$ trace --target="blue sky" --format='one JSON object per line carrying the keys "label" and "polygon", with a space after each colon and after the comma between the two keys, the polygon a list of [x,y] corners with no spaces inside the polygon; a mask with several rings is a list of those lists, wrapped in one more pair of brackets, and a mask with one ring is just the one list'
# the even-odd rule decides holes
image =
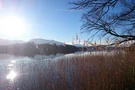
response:
{"label": "blue sky", "polygon": [[[0,37],[0,38],[11,39],[18,39],[27,41],[33,38],[42,38],[46,39],[55,40],[68,43],[72,42],[72,37],[75,37],[76,34],[76,32],[81,40],[88,39],[88,38],[87,34],[81,34],[80,25],[81,27],[82,22],[80,21],[82,12],[80,11],[72,11],[68,9],[72,7],[72,6],[67,3],[73,0],[10,0],[11,2],[8,0],[2,0],[5,2],[1,2],[0,10],[0,14],[4,16],[13,15],[20,18],[24,20],[27,25],[27,33],[26,33],[22,36],[17,38],[15,37],[11,37],[9,38],[8,36],[4,37]],[[12,32],[12,31],[13,30],[9,31]]]}

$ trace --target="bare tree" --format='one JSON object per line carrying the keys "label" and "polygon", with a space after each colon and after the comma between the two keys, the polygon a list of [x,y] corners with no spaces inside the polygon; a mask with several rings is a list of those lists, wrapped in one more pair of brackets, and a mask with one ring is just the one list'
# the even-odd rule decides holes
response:
{"label": "bare tree", "polygon": [[78,10],[82,10],[83,12],[82,19],[83,23],[82,28],[83,32],[87,32],[92,34],[90,37],[91,40],[94,37],[99,35],[106,38],[111,38],[111,39],[113,42],[117,40],[120,44],[121,43],[126,41],[135,40],[135,0],[76,0],[76,1],[69,3],[73,5],[73,7],[72,9]]}

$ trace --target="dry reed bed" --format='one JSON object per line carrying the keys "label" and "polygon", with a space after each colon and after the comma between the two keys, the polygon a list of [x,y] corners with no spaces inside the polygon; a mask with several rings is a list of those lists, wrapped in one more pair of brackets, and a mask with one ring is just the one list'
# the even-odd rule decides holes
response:
{"label": "dry reed bed", "polygon": [[58,60],[52,61],[54,60],[46,61],[36,61],[27,65],[27,69],[23,66],[25,65],[20,66],[20,71],[24,71],[22,75],[18,78],[18,80],[14,82],[13,86],[16,90],[19,86],[20,90],[135,90],[135,53],[128,52],[124,53],[118,51],[111,55],[106,54],[94,55],[90,55],[84,56],[86,55],[70,57],[71,58],[65,58]]}

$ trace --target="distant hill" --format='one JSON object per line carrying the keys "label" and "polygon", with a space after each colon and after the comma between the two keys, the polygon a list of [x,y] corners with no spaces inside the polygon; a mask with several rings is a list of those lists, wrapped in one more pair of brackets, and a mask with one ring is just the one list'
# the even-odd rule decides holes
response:
{"label": "distant hill", "polygon": [[78,47],[86,47],[81,44],[73,44],[73,46]]}
{"label": "distant hill", "polygon": [[28,42],[34,42],[36,44],[47,44],[54,45],[52,44],[60,45],[64,45],[64,43],[53,40],[49,40],[43,39],[37,38],[39,39],[32,39]]}
{"label": "distant hill", "polygon": [[[49,40],[43,39],[37,38],[39,39],[32,39],[27,42],[33,42],[36,44],[47,44],[54,45],[52,44],[60,45],[64,45],[64,43],[57,41],[53,40]],[[28,43],[24,41],[18,40],[12,40],[4,39],[0,39],[0,45],[8,45],[15,44],[19,43],[17,44]]]}
{"label": "distant hill", "polygon": [[10,40],[4,39],[0,39],[0,45],[9,45],[19,43],[17,44],[26,43],[24,41],[18,40]]}

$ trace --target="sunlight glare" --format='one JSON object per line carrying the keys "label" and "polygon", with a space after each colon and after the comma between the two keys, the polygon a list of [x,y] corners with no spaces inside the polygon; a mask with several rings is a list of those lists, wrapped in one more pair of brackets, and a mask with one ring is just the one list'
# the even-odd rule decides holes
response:
{"label": "sunlight glare", "polygon": [[8,68],[9,67],[15,66],[12,64],[8,64]]}
{"label": "sunlight glare", "polygon": [[9,80],[13,81],[17,75],[17,73],[13,70],[11,70],[7,76],[6,78]]}
{"label": "sunlight glare", "polygon": [[2,31],[0,33],[5,34],[3,35],[14,37],[18,37],[24,35],[24,34],[26,31],[26,26],[22,19],[18,17],[14,16],[9,16],[1,18],[0,19],[0,28]]}
{"label": "sunlight glare", "polygon": [[11,63],[16,63],[16,61],[14,60],[12,60]]}

